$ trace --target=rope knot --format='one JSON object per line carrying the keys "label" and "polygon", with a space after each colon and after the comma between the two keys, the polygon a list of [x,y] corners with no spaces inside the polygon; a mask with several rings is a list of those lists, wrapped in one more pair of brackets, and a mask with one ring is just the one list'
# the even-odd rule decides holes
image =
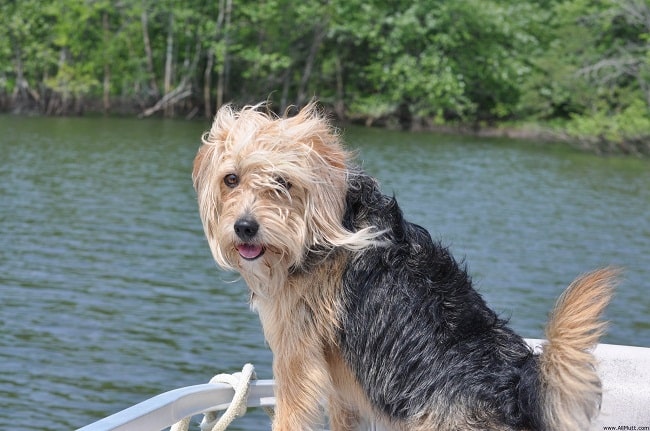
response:
{"label": "rope knot", "polygon": [[206,412],[200,425],[201,431],[224,431],[233,420],[245,414],[247,409],[247,405],[248,395],[250,391],[250,381],[256,379],[256,375],[252,364],[246,363],[241,372],[230,374],[219,374],[213,377],[209,383],[213,384],[220,383],[224,383],[233,387],[235,393],[231,402],[226,410],[217,420],[216,412]]}
{"label": "rope knot", "polygon": [[[230,374],[219,374],[213,377],[209,383],[214,384],[220,383],[230,385],[234,390],[234,395],[232,400],[227,408],[221,416],[217,419],[217,413],[213,411],[205,413],[202,421],[200,425],[201,431],[224,431],[230,424],[235,419],[245,414],[247,410],[247,403],[250,390],[250,381],[256,379],[256,375],[252,364],[245,364],[241,372]],[[173,426],[170,431],[186,431],[189,427],[190,418],[186,418]]]}

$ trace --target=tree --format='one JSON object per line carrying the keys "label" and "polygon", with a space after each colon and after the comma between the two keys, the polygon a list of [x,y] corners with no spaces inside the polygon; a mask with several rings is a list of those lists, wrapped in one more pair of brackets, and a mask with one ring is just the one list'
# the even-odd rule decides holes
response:
{"label": "tree", "polygon": [[559,1],[552,9],[553,14],[550,34],[556,35],[550,41],[547,49],[535,62],[538,72],[528,84],[525,99],[524,109],[539,118],[566,120],[565,132],[571,137],[589,147],[607,151],[614,149],[635,153],[647,151],[647,147],[644,143],[650,135],[650,55],[650,6],[642,0],[594,0]]}
{"label": "tree", "polygon": [[287,0],[243,1],[103,0],[65,0],[47,3],[35,0],[0,1],[0,109],[60,114],[94,111],[193,116],[202,113],[209,118],[223,103],[249,104],[268,98],[273,110],[284,111],[292,105],[301,105],[315,96],[342,119],[404,127],[426,127],[452,122],[480,128],[506,120],[531,119],[544,122],[562,122],[566,135],[621,143],[644,141],[650,129],[650,6],[646,0],[426,0],[330,0],[297,3]]}

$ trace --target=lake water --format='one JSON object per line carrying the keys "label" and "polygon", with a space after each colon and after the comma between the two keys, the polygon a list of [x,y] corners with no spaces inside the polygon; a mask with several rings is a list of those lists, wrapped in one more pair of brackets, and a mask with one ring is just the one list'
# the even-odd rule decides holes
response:
{"label": "lake water", "polygon": [[[232,274],[219,272],[212,260],[201,227],[189,173],[201,133],[209,125],[198,122],[116,119],[65,119],[0,117],[0,429],[59,430],[75,429],[168,389],[206,382],[216,373],[238,371],[245,362],[255,363],[260,378],[270,378],[271,355],[264,342],[257,316],[248,310],[246,287]],[[496,310],[511,318],[512,325],[525,337],[541,337],[547,315],[559,293],[578,273],[608,264],[626,267],[625,277],[606,315],[612,321],[604,342],[650,346],[650,161],[584,154],[559,147],[511,141],[394,132],[353,128],[344,133],[350,147],[357,148],[365,169],[380,179],[386,193],[395,193],[408,218],[424,226],[467,261],[478,288]],[[265,414],[258,412],[235,422],[235,429],[269,429]]]}

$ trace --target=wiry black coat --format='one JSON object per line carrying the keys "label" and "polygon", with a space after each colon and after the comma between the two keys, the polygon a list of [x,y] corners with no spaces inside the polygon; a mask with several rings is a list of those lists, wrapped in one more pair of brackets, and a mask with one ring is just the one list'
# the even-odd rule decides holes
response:
{"label": "wiry black coat", "polygon": [[375,409],[396,420],[409,420],[428,410],[445,411],[455,406],[469,407],[476,422],[490,418],[513,428],[537,429],[541,427],[538,395],[537,359],[521,337],[516,334],[487,305],[479,293],[473,289],[471,280],[464,267],[454,259],[447,248],[434,241],[424,228],[405,221],[395,199],[382,195],[375,180],[361,172],[355,172],[350,175],[344,226],[352,232],[371,225],[386,232],[381,239],[389,241],[390,245],[371,247],[354,254],[344,273],[342,294],[344,303],[339,340],[343,356],[368,396]]}

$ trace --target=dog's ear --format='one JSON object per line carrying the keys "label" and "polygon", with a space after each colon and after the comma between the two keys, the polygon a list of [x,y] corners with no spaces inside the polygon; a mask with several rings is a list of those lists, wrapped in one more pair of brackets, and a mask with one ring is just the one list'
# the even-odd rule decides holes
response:
{"label": "dog's ear", "polygon": [[308,147],[308,154],[312,160],[310,164],[313,167],[321,167],[327,173],[336,173],[337,177],[344,178],[346,169],[351,155],[344,149],[337,130],[319,109],[316,102],[312,101],[307,105],[295,116],[285,120],[286,124],[284,129],[299,142]]}
{"label": "dog's ear", "polygon": [[349,169],[353,155],[344,148],[339,133],[318,110],[315,101],[311,103],[301,110],[297,116],[290,119],[294,121],[291,127],[304,128],[305,132],[301,137],[303,144],[309,146],[310,165],[313,170],[311,183],[308,187],[305,218],[312,245],[319,245],[327,247],[343,247],[350,250],[359,250],[372,245],[379,245],[378,237],[383,233],[371,225],[353,232],[346,229],[343,224],[348,189]]}
{"label": "dog's ear", "polygon": [[314,173],[317,179],[312,185],[308,199],[309,204],[307,210],[311,212],[306,219],[315,241],[319,243],[323,242],[329,245],[337,245],[338,241],[348,234],[343,227],[342,222],[345,209],[345,200],[347,189],[346,153],[338,146],[333,146],[332,142],[328,142],[323,139],[313,142],[315,151],[314,157],[317,167]]}
{"label": "dog's ear", "polygon": [[211,152],[211,148],[207,145],[203,144],[198,150],[193,162],[192,177],[193,184],[196,191],[199,191],[205,174],[205,166],[206,158],[211,157],[207,154]]}
{"label": "dog's ear", "polygon": [[343,217],[345,210],[345,202],[347,191],[347,167],[352,156],[344,149],[337,131],[319,110],[315,102],[311,102],[299,112],[296,116],[286,119],[286,129],[295,140],[304,146],[308,169],[309,180],[305,182],[305,219],[310,246],[333,247],[346,245],[353,233],[346,231],[342,224]]}

